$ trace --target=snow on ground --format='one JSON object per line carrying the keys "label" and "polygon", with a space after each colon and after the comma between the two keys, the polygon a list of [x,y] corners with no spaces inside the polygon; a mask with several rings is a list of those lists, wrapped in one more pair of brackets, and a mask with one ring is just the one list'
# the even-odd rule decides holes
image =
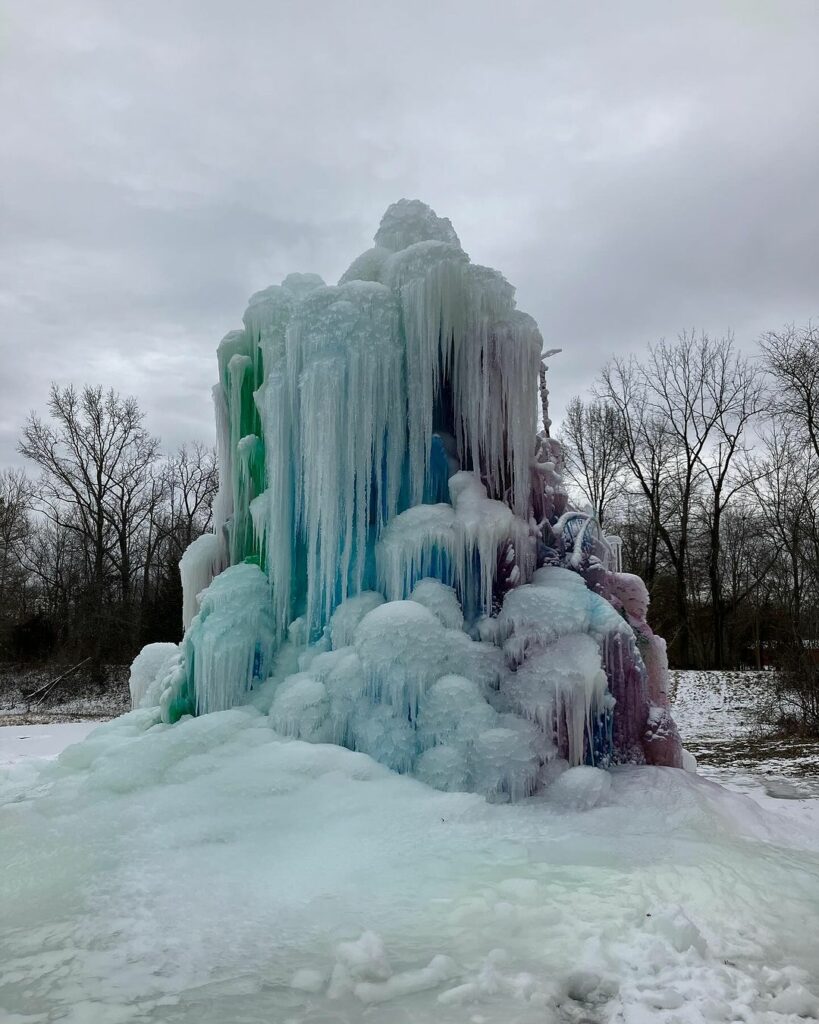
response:
{"label": "snow on ground", "polygon": [[6,768],[25,759],[52,759],[57,757],[66,746],[80,741],[99,724],[96,720],[57,724],[19,725],[0,726],[0,768]]}
{"label": "snow on ground", "polygon": [[[34,668],[12,664],[0,665],[0,726],[25,723],[49,724],[63,722],[106,721],[131,709],[128,684],[129,666],[109,665],[104,667],[102,679],[89,678],[80,673],[65,673],[65,667],[55,664]],[[44,694],[42,689],[61,675],[65,677]]]}
{"label": "snow on ground", "polygon": [[732,791],[745,794],[770,811],[811,828],[819,835],[819,744],[816,740],[770,739],[760,734],[758,712],[769,685],[767,672],[676,671],[672,673],[673,712],[686,746],[697,757],[699,773]]}
{"label": "snow on ground", "polygon": [[595,770],[556,795],[512,805],[489,804],[476,795],[437,792],[347,749],[282,740],[253,709],[240,709],[162,727],[150,711],[138,711],[101,727],[53,761],[27,759],[0,773],[0,1019],[28,1024],[118,1024],[128,1021],[201,1024],[469,1022],[475,1024],[738,1021],[786,1024],[819,1017],[819,835],[813,826],[771,813],[743,795],[674,769],[628,768],[611,772],[611,788],[598,784]]}

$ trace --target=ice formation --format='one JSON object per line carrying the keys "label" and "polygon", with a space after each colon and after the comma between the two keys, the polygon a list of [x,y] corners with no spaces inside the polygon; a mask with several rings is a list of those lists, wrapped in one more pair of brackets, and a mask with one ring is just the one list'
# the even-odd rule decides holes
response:
{"label": "ice formation", "polygon": [[617,544],[604,537],[592,517],[569,506],[562,480],[560,448],[537,423],[537,394],[543,344],[535,320],[515,308],[514,289],[497,271],[471,263],[450,222],[419,201],[402,200],[387,209],[371,249],[355,260],[335,287],[310,274],[293,274],[251,298],[242,329],[228,333],[218,348],[219,381],[214,390],[221,480],[213,534],[198,539],[181,560],[186,634],[178,651],[148,649],[136,660],[132,680],[133,705],[158,705],[166,722],[253,702],[281,735],[347,746],[444,790],[472,790],[495,800],[519,799],[549,784],[565,768],[637,761],[682,766],[681,744],[667,707],[665,645],[646,625],[647,595],[640,579],[619,572]]}

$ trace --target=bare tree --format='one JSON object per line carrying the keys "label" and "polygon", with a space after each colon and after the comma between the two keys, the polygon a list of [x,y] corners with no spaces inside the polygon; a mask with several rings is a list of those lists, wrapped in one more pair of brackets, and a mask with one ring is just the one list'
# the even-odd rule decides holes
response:
{"label": "bare tree", "polygon": [[[598,397],[615,408],[621,428],[620,437],[625,461],[651,509],[654,526],[674,573],[677,622],[676,644],[681,665],[691,664],[691,636],[689,590],[692,526],[703,485],[710,491],[710,576],[713,595],[719,591],[719,546],[721,515],[736,490],[728,476],[744,430],[758,407],[760,388],[758,373],[735,351],[731,337],[713,340],[707,334],[682,333],[674,344],[664,341],[650,347],[645,361],[615,359],[604,370],[597,388]],[[713,625],[713,658],[721,659],[722,617],[716,610]]]}
{"label": "bare tree", "polygon": [[[689,618],[687,575],[688,522],[695,480],[696,459],[680,460],[679,433],[671,429],[667,412],[661,409],[657,387],[664,388],[663,382],[653,371],[651,364],[665,358],[665,347],[659,356],[652,350],[649,364],[641,364],[634,358],[627,360],[616,359],[605,367],[596,390],[599,398],[615,407],[621,429],[619,437],[625,462],[648,506],[654,532],[663,545],[675,576],[677,617],[676,634],[671,640],[677,644],[681,664],[690,663]],[[656,567],[655,549],[650,581]]]}
{"label": "bare tree", "polygon": [[210,528],[212,520],[212,506],[218,487],[218,477],[216,451],[198,442],[190,446],[184,445],[167,461],[164,472],[167,491],[168,530],[175,539],[178,556],[196,539]]}
{"label": "bare tree", "polygon": [[132,575],[132,542],[145,517],[146,497],[151,488],[151,469],[158,456],[158,441],[143,427],[143,415],[134,398],[122,398],[111,390],[87,386],[79,393],[71,386],[61,388],[55,384],[51,388],[49,402],[50,420],[45,421],[32,412],[26,422],[19,451],[41,469],[38,495],[40,511],[61,529],[75,532],[87,547],[90,561],[90,616],[94,651],[99,660],[104,624],[108,619],[106,597],[111,573],[118,578],[119,599],[130,600]]}
{"label": "bare tree", "polygon": [[730,502],[752,482],[747,473],[736,472],[736,456],[744,452],[745,434],[749,425],[760,412],[764,388],[759,368],[734,350],[732,338],[728,337],[713,344],[708,359],[702,362],[703,370],[700,421],[704,427],[711,420],[710,443],[700,447],[697,458],[704,472],[703,484],[707,491],[706,519],[709,537],[708,569],[712,620],[712,668],[723,668],[724,626],[724,603],[721,568],[721,531],[723,517]]}
{"label": "bare tree", "polygon": [[613,405],[598,400],[586,403],[576,396],[569,403],[562,426],[560,440],[562,444],[566,471],[593,508],[599,524],[603,527],[610,503],[622,492],[625,460],[621,443],[621,431],[618,414]]}
{"label": "bare tree", "polygon": [[768,371],[773,379],[777,412],[779,416],[788,420],[801,436],[804,443],[809,444],[819,458],[819,328],[812,323],[802,326],[789,325],[777,332],[769,332],[762,337],[761,344]]}
{"label": "bare tree", "polygon": [[24,598],[26,574],[23,565],[24,554],[31,527],[29,515],[31,509],[32,493],[31,482],[21,469],[0,469],[0,620],[8,624],[11,611],[17,612]]}

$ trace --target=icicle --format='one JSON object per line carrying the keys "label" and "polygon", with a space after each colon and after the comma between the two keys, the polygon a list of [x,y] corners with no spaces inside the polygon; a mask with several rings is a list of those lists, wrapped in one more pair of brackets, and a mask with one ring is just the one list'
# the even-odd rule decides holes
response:
{"label": "icicle", "polygon": [[326,624],[336,603],[363,587],[370,528],[378,535],[385,521],[396,513],[404,448],[405,416],[402,355],[397,307],[390,291],[381,284],[353,282],[337,288],[321,288],[310,294],[297,308],[287,332],[288,390],[295,404],[298,435],[295,457],[299,470],[299,484],[296,488],[296,525],[307,547],[307,619],[313,632]]}
{"label": "icicle", "polygon": [[267,580],[257,565],[240,564],[231,567],[220,574],[201,595],[201,608],[189,627],[183,644],[188,688],[192,687],[196,714],[202,714],[234,707],[249,692],[255,682],[265,679],[269,670],[275,643]]}
{"label": "icicle", "polygon": [[235,564],[254,552],[254,528],[250,511],[250,504],[260,491],[263,480],[264,448],[262,441],[257,435],[251,434],[241,438],[236,447],[236,459],[234,473],[234,514],[231,532],[231,562]]}
{"label": "icicle", "polygon": [[413,412],[409,425],[409,452],[411,503],[420,503],[428,473],[435,401],[445,379],[451,379],[456,408],[455,432],[461,460],[491,480],[493,493],[501,498],[508,487],[512,494],[512,508],[522,517],[528,513],[530,463],[534,445],[537,405],[531,380],[536,379],[543,342],[534,320],[514,309],[514,289],[493,269],[470,265],[467,256],[457,245],[425,240],[400,251],[384,263],[383,279],[399,292],[406,343],[408,401]]}
{"label": "icicle", "polygon": [[223,558],[223,547],[220,536],[207,532],[192,542],[184,552],[179,564],[183,595],[183,627],[186,631],[199,609],[198,597],[210,584],[214,577],[226,567]]}
{"label": "icicle", "polygon": [[475,474],[463,471],[451,476],[449,483],[453,505],[417,505],[398,515],[386,528],[376,550],[379,584],[390,601],[408,597],[417,580],[432,575],[454,586],[466,606],[470,595],[475,594],[478,606],[474,611],[491,612],[499,546],[511,541],[521,560],[521,571],[526,579],[533,570],[528,525],[517,518],[507,506],[486,496],[486,488]]}
{"label": "icicle", "polygon": [[228,408],[224,390],[221,384],[216,384],[212,390],[216,420],[217,460],[219,471],[219,484],[213,507],[214,531],[220,538],[233,512],[232,476],[232,447],[230,441],[230,428]]}
{"label": "icicle", "polygon": [[284,373],[278,371],[270,373],[265,384],[254,395],[261,419],[266,444],[265,448],[267,491],[266,511],[268,518],[263,530],[257,530],[258,534],[264,533],[265,541],[266,567],[272,590],[273,613],[277,638],[282,641],[291,620],[291,585],[294,555],[294,486],[291,450],[291,410]]}

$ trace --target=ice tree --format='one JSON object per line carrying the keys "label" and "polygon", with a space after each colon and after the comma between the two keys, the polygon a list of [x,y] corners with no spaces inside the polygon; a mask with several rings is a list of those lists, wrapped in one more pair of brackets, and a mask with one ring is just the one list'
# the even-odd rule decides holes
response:
{"label": "ice tree", "polygon": [[141,652],[131,672],[134,705],[158,705],[167,723],[252,702],[268,711],[272,728],[288,737],[345,745],[440,788],[480,791],[493,799],[515,799],[535,793],[568,765],[644,762],[680,766],[683,754],[667,703],[665,643],[646,624],[648,597],[641,579],[619,571],[617,541],[604,536],[592,516],[570,506],[562,478],[560,446],[537,426],[542,339],[534,319],[516,308],[513,288],[498,271],[470,262],[451,223],[419,201],[400,200],[386,211],[371,248],[354,260],[335,287],[310,274],[295,274],[250,298],[241,329],[229,333],[218,347],[219,383],[214,387],[220,479],[213,532],[197,539],[181,558],[185,635],[181,645],[153,645]]}

